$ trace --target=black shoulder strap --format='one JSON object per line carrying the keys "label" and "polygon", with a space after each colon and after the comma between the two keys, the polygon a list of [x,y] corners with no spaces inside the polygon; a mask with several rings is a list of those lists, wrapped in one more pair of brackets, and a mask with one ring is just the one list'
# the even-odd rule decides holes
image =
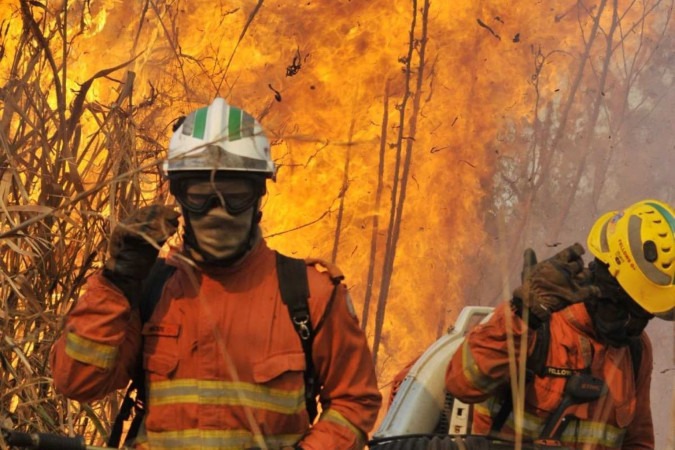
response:
{"label": "black shoulder strap", "polygon": [[309,316],[309,308],[308,304],[309,292],[309,288],[306,270],[306,265],[304,260],[289,257],[277,252],[276,257],[278,279],[279,287],[282,299],[287,306],[293,323],[302,339],[306,340],[311,333],[311,324]]}
{"label": "black shoulder strap", "polygon": [[545,371],[546,361],[549,352],[550,344],[550,323],[547,321],[541,323],[540,327],[536,331],[535,345],[532,354],[528,357],[526,370],[527,376],[526,382],[528,382],[534,379],[534,376],[543,376]]}
{"label": "black shoulder strap", "polygon": [[312,347],[314,336],[308,304],[309,288],[305,260],[288,257],[277,252],[276,261],[279,287],[282,300],[287,306],[292,323],[300,339],[305,356],[306,368],[304,374],[306,407],[309,417],[310,423],[313,423],[318,413],[316,398],[319,388],[316,377],[312,354]]}
{"label": "black shoulder strap", "polygon": [[161,296],[165,284],[168,279],[175,271],[177,267],[166,264],[165,259],[159,257],[151,269],[148,277],[144,280],[143,287],[143,300],[139,306],[141,318],[141,323],[144,324],[149,320]]}
{"label": "black shoulder strap", "polygon": [[[546,359],[549,351],[550,343],[550,323],[547,321],[542,323],[537,329],[536,334],[535,345],[532,354],[527,358],[526,371],[526,383],[532,382],[535,376],[543,376],[545,371]],[[513,399],[509,392],[505,397],[501,407],[493,419],[491,429],[492,432],[498,432],[503,426],[511,413],[513,409]]]}
{"label": "black shoulder strap", "polygon": [[630,339],[629,344],[629,348],[631,356],[634,378],[637,384],[638,377],[642,358],[643,347],[642,342],[640,336]]}
{"label": "black shoulder strap", "polygon": [[[137,435],[144,413],[145,389],[145,378],[142,367],[142,361],[139,361],[139,365],[128,389],[118,413],[114,420],[108,440],[107,447],[118,448],[122,433],[124,422],[129,419],[132,409],[134,410],[134,417],[127,433],[125,444],[131,442]],[[168,279],[175,271],[177,267],[166,264],[165,258],[158,258],[143,284],[143,295],[139,307],[142,326],[149,320],[161,296],[164,285]]]}

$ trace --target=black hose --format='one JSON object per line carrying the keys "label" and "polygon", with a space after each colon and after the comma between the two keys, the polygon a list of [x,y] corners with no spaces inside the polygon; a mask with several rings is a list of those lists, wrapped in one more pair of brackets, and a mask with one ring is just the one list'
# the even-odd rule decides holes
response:
{"label": "black hose", "polygon": [[[515,450],[515,443],[504,441],[488,438],[484,436],[455,436],[431,434],[413,434],[380,438],[375,438],[368,442],[369,449],[374,450]],[[569,450],[569,447],[557,446],[552,446],[544,444],[529,443],[522,443],[521,450]]]}
{"label": "black hose", "polygon": [[3,435],[7,444],[11,447],[32,449],[35,450],[87,450],[92,448],[86,445],[83,436],[68,437],[45,433],[28,433],[10,430],[3,430]]}

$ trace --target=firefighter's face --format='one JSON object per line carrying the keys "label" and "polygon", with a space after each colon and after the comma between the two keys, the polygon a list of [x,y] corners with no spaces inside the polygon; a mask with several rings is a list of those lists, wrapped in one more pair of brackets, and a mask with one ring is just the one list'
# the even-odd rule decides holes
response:
{"label": "firefighter's face", "polygon": [[643,332],[649,321],[654,316],[644,310],[636,303],[626,296],[626,298],[601,298],[597,300],[596,306],[593,310],[592,316],[598,337],[611,345],[618,347],[623,346],[628,344],[629,340],[637,337]]}
{"label": "firefighter's face", "polygon": [[186,216],[186,240],[197,254],[191,255],[198,261],[202,260],[206,262],[230,261],[242,255],[250,249],[251,241],[257,221],[261,195],[259,189],[250,180],[233,178],[218,180],[197,180],[186,183],[177,198]]}

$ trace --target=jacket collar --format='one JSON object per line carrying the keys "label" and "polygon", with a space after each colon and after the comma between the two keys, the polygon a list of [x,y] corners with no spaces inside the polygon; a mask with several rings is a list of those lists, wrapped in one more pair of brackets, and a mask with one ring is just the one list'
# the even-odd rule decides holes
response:
{"label": "jacket collar", "polygon": [[582,302],[573,304],[564,309],[560,312],[565,321],[569,323],[574,328],[580,332],[594,339],[596,339],[592,320],[586,308],[585,304]]}

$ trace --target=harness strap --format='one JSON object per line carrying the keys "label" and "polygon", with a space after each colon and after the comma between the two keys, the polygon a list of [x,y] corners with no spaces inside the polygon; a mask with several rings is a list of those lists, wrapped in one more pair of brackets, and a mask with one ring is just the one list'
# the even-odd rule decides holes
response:
{"label": "harness strap", "polygon": [[629,340],[629,344],[628,344],[631,357],[634,376],[635,381],[637,382],[641,363],[643,346],[641,339],[639,336]]}
{"label": "harness strap", "polygon": [[288,257],[277,252],[276,257],[279,287],[282,299],[287,307],[294,327],[300,339],[305,357],[306,368],[304,372],[306,408],[309,416],[310,423],[313,423],[318,413],[316,398],[319,388],[316,378],[315,369],[312,356],[312,348],[314,336],[308,304],[309,290],[305,260]]}
{"label": "harness strap", "polygon": [[535,376],[544,376],[546,365],[546,361],[550,348],[550,323],[547,321],[541,324],[536,333],[535,345],[532,353],[528,358],[526,370],[526,382],[531,382]]}
{"label": "harness strap", "polygon": [[[532,354],[527,358],[526,375],[526,383],[532,382],[535,376],[544,376],[546,359],[548,354],[550,345],[550,326],[549,322],[542,322],[540,326],[536,331],[536,336],[535,345]],[[513,398],[509,391],[505,396],[504,401],[492,421],[491,432],[495,433],[501,430],[513,409]]]}
{"label": "harness strap", "polygon": [[133,385],[133,382],[126,393],[122,403],[113,423],[107,442],[107,447],[118,448],[123,428],[124,422],[128,420],[135,402],[131,397],[129,393]]}
{"label": "harness strap", "polygon": [[[128,388],[119,411],[113,423],[107,443],[107,447],[118,448],[123,429],[124,422],[128,420],[133,409],[134,415],[125,440],[125,445],[131,445],[131,441],[135,438],[142,423],[145,412],[144,404],[145,400],[145,376],[142,365],[142,355],[139,356],[135,373]],[[150,318],[154,309],[160,298],[166,281],[175,271],[177,267],[166,264],[165,259],[158,257],[143,285],[143,295],[139,307],[139,311],[142,324],[146,323]]]}

